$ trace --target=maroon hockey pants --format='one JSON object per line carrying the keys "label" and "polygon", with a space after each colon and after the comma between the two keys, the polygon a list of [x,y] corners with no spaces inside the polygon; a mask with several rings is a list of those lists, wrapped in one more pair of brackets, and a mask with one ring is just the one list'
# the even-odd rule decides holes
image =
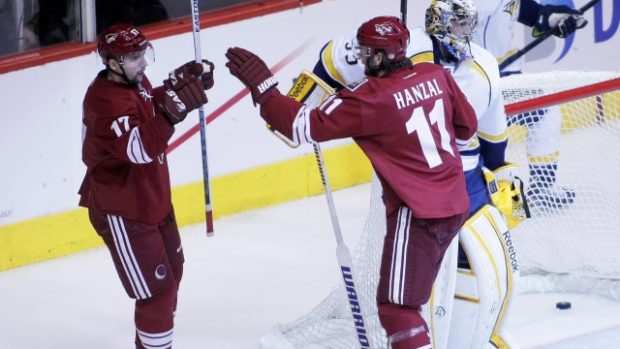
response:
{"label": "maroon hockey pants", "polygon": [[172,344],[173,326],[173,316],[176,306],[178,288],[182,277],[184,258],[179,234],[173,211],[160,224],[145,224],[114,215],[89,211],[89,217],[92,225],[104,241],[110,253],[118,275],[129,297],[135,299],[136,348],[170,348]]}
{"label": "maroon hockey pants", "polygon": [[384,243],[377,298],[380,322],[389,336],[393,337],[392,348],[397,349],[418,348],[430,343],[427,325],[420,314],[420,307],[429,300],[433,284],[441,265],[442,260],[446,250],[467,218],[467,213],[444,218],[424,219],[413,217],[410,209],[404,206],[387,216],[387,230]]}

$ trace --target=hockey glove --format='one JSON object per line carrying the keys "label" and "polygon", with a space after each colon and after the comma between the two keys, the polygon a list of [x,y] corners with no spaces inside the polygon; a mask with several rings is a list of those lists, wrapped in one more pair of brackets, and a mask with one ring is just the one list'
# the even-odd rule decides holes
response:
{"label": "hockey glove", "polygon": [[264,103],[269,96],[276,91],[275,87],[279,84],[262,59],[251,52],[241,48],[236,47],[229,48],[226,54],[228,61],[226,65],[229,69],[231,74],[239,79],[250,91],[254,105]]}
{"label": "hockey glove", "polygon": [[187,82],[193,79],[199,79],[202,83],[204,90],[208,90],[213,86],[214,82],[213,76],[214,64],[207,60],[203,59],[201,64],[194,61],[188,62],[169,73],[169,78],[163,81],[166,88],[176,90],[183,87]]}
{"label": "hockey glove", "polygon": [[164,90],[163,95],[158,103],[163,112],[164,115],[171,125],[174,125],[184,120],[188,113],[204,104],[208,101],[204,91],[202,82],[194,78],[184,82],[183,86],[176,90],[168,88]]}
{"label": "hockey glove", "polygon": [[584,28],[588,21],[583,17],[581,12],[566,6],[543,5],[539,13],[538,18],[534,26],[532,34],[535,38],[543,35],[550,31],[556,36],[560,38],[564,38],[573,33],[578,29]]}
{"label": "hockey glove", "polygon": [[483,167],[483,174],[487,184],[489,195],[493,204],[502,214],[505,217],[508,228],[513,229],[526,219],[531,217],[528,205],[523,190],[523,183],[519,177],[515,175],[516,166],[509,163],[493,171],[491,171]]}

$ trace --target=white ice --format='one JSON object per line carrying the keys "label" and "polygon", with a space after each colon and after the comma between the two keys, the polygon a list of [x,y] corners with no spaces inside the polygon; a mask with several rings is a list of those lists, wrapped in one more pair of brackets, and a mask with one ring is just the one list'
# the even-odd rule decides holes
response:
{"label": "white ice", "polygon": [[[216,236],[208,239],[201,224],[181,229],[186,261],[175,326],[175,348],[188,349],[196,348],[243,349],[258,348],[259,338],[276,324],[291,321],[314,307],[340,281],[335,253],[335,243],[324,196],[315,197],[223,218],[215,222]],[[132,348],[134,334],[132,302],[127,298],[117,278],[107,250],[101,248],[0,273],[0,349],[69,349],[78,348],[101,349]],[[620,302],[594,296],[571,294],[522,294],[516,296],[511,330],[523,348],[554,349],[597,348],[620,348]],[[363,185],[334,192],[334,198],[346,242],[352,250],[367,215],[370,185]],[[555,310],[556,301],[571,301],[571,310]]]}

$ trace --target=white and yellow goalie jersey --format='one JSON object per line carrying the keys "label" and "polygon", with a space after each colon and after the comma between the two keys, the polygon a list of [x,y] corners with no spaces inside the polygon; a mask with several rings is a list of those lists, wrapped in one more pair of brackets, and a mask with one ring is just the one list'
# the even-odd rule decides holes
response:
{"label": "white and yellow goalie jersey", "polygon": [[[433,62],[441,65],[451,72],[458,85],[467,97],[469,102],[476,112],[478,120],[478,137],[480,141],[485,143],[483,153],[485,160],[485,166],[494,169],[504,164],[504,152],[507,139],[506,134],[507,123],[500,88],[500,79],[497,61],[493,55],[478,45],[470,43],[470,57],[459,63],[451,62],[444,60],[440,52],[429,35],[425,31],[423,27],[416,27],[411,29],[411,38],[407,53],[413,63],[426,62]],[[470,149],[461,151],[465,171],[473,169],[479,164],[479,153],[478,144],[471,144]]]}

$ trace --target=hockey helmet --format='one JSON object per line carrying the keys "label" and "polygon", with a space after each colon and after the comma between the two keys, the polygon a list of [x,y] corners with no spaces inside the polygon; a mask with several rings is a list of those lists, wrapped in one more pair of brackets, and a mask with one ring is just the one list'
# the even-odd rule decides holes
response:
{"label": "hockey helmet", "polygon": [[468,54],[469,43],[472,38],[476,28],[478,20],[478,12],[475,4],[473,0],[432,0],[431,5],[427,8],[425,16],[425,27],[428,34],[432,35],[444,43],[451,53],[460,59]]}
{"label": "hockey helmet", "polygon": [[357,31],[357,39],[359,44],[368,48],[375,50],[380,49],[385,51],[388,61],[398,61],[406,58],[406,50],[409,43],[410,34],[407,28],[397,17],[387,16],[380,16],[372,19],[362,24]]}
{"label": "hockey helmet", "polygon": [[99,54],[105,63],[111,58],[115,59],[121,64],[125,63],[125,57],[140,53],[141,54],[147,50],[152,52],[152,47],[146,38],[139,29],[131,25],[123,23],[118,23],[106,29],[99,35],[97,47]]}

